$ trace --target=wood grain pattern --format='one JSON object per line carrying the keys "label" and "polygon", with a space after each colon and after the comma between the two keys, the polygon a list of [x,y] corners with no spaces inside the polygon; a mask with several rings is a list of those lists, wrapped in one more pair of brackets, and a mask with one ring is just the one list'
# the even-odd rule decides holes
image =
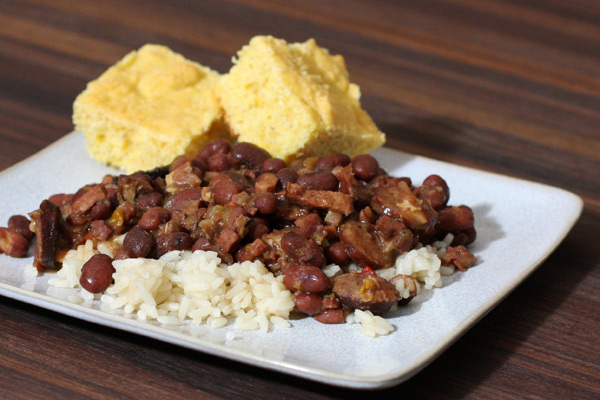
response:
{"label": "wood grain pattern", "polygon": [[364,106],[388,137],[388,146],[451,162],[555,185],[577,193],[586,201],[583,215],[558,249],[522,285],[426,369],[404,384],[380,392],[357,393],[253,368],[137,336],[96,326],[0,297],[0,398],[127,398],[159,399],[170,398],[262,398],[319,399],[359,397],[456,398],[568,398],[591,399],[600,397],[600,250],[600,2],[589,0],[431,0],[318,1],[312,0],[140,1],[0,0],[0,170],[28,157],[72,130],[71,109],[74,98],[86,85],[127,52],[149,42],[165,44],[184,55],[223,72],[229,69],[231,56],[254,35],[267,33],[296,42],[314,36],[321,45],[345,56],[352,79],[361,86]]}

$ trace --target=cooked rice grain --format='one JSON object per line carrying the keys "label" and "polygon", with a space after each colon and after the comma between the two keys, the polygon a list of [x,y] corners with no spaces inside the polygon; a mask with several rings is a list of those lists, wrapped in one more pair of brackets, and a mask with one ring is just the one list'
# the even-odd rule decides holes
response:
{"label": "cooked rice grain", "polygon": [[436,287],[441,287],[443,283],[440,272],[441,262],[436,252],[429,246],[412,250],[398,257],[396,261],[396,270],[397,274],[402,274],[410,276],[420,282],[425,284],[425,288],[430,289]]}
{"label": "cooked rice grain", "polygon": [[360,323],[361,327],[360,332],[365,335],[370,337],[374,337],[386,335],[394,331],[393,325],[385,319],[379,316],[375,316],[372,312],[356,309],[353,313],[349,314],[346,320],[349,323]]}

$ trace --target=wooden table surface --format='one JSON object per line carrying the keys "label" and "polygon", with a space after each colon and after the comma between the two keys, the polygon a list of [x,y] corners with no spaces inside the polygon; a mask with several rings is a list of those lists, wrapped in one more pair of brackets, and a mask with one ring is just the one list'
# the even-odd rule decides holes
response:
{"label": "wooden table surface", "polygon": [[583,214],[563,243],[528,279],[441,356],[408,382],[379,392],[358,392],[327,386],[190,351],[153,340],[87,323],[5,298],[0,298],[0,399],[138,398],[143,399],[197,398],[264,398],[319,399],[355,397],[433,398],[506,398],[583,399],[600,398],[600,249],[600,2],[593,0],[513,0],[239,1],[129,1],[1,0],[0,5],[0,171],[29,156],[71,131],[72,102],[84,86],[129,51],[149,42],[164,44],[196,61],[224,72],[229,69],[231,56],[255,34],[271,34],[293,42],[313,37],[333,53],[344,54],[352,80],[362,86],[362,104],[387,136],[387,146],[459,164],[558,186],[580,195],[586,201]]}

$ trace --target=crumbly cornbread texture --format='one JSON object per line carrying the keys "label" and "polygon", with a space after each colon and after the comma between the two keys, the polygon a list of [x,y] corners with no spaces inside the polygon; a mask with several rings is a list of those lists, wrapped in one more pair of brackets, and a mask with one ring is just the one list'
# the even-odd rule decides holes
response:
{"label": "crumbly cornbread texture", "polygon": [[216,92],[216,85],[220,76],[217,72],[191,61],[163,46],[149,44],[130,53],[95,80],[90,82],[74,103],[73,121],[76,129],[83,132],[87,139],[87,148],[91,155],[99,161],[124,170],[129,173],[168,164],[178,155],[194,153],[209,140],[222,134],[222,111]]}
{"label": "crumbly cornbread texture", "polygon": [[283,40],[268,36],[257,36],[239,51],[237,61],[228,74],[222,76],[219,87],[219,93],[225,113],[225,120],[234,136],[240,141],[251,142],[264,148],[274,156],[289,161],[306,156],[320,156],[332,153],[345,153],[352,156],[367,152],[382,145],[385,141],[385,136],[375,125],[369,115],[362,109],[359,100],[361,91],[357,85],[350,83],[344,60],[341,55],[331,55],[312,39],[302,43],[287,43]]}

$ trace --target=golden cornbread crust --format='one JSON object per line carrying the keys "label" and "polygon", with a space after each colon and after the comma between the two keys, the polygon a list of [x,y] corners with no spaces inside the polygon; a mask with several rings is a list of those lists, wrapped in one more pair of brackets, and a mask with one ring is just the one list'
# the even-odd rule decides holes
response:
{"label": "golden cornbread crust", "polygon": [[74,103],[73,121],[76,129],[84,133],[87,139],[87,148],[92,157],[99,161],[124,170],[128,173],[150,169],[171,163],[176,156],[183,154],[193,154],[208,141],[223,134],[222,111],[216,89],[220,75],[209,68],[188,60],[164,46],[148,44],[136,51],[132,51],[98,78],[88,84],[86,89],[78,96]]}
{"label": "golden cornbread crust", "polygon": [[384,144],[385,136],[375,125],[369,115],[360,107],[360,87],[350,82],[343,57],[339,55],[332,55],[311,39],[303,43],[289,43],[271,36],[256,36],[238,52],[238,58],[228,74],[222,76],[219,85],[219,93],[225,114],[225,120],[232,134],[240,141],[254,143],[287,162],[297,158],[326,155],[332,153],[345,153],[352,156],[368,152]]}

